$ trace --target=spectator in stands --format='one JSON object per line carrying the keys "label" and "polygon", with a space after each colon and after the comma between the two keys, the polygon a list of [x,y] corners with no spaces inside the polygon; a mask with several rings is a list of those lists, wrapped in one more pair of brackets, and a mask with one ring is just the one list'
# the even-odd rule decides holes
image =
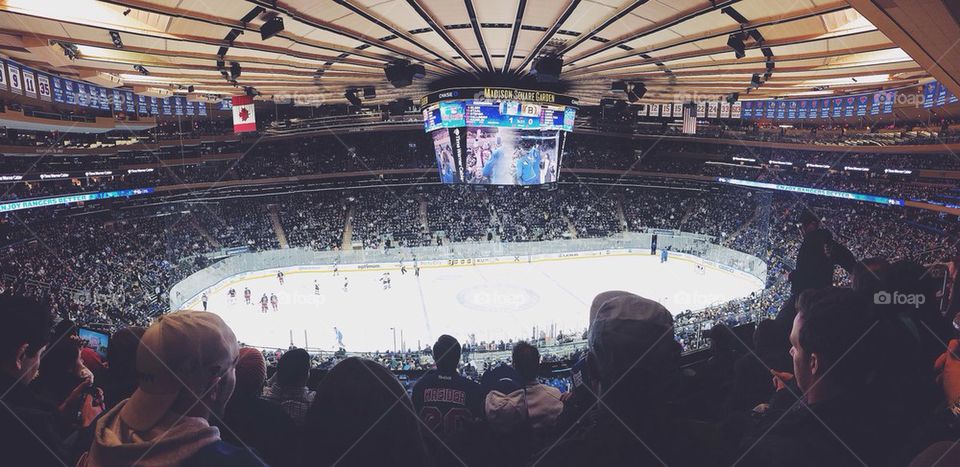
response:
{"label": "spectator in stands", "polygon": [[602,465],[607,466],[625,466],[674,464],[678,455],[672,443],[681,444],[682,437],[675,433],[674,417],[667,410],[667,402],[677,389],[680,348],[673,338],[673,317],[660,303],[625,292],[605,293],[590,324],[588,363],[599,382],[598,402],[571,431],[560,439],[555,447],[549,448],[535,457],[538,464],[556,466]]}
{"label": "spectator in stands", "polygon": [[461,346],[457,339],[448,335],[441,335],[431,349],[437,368],[426,373],[417,381],[412,390],[412,402],[416,412],[430,432],[426,434],[427,445],[434,457],[447,460],[452,456],[463,456],[459,437],[469,425],[482,418],[482,402],[479,384],[460,375],[457,370],[461,356]]}
{"label": "spectator in stands", "polygon": [[310,365],[310,357],[307,351],[299,348],[295,348],[284,353],[277,364],[277,371],[268,381],[263,391],[262,397],[281,406],[286,413],[291,417],[298,427],[303,426],[307,412],[315,397],[316,393],[305,386],[309,377]]}
{"label": "spectator in stands", "polygon": [[102,411],[103,393],[101,389],[93,387],[94,379],[93,373],[82,364],[81,357],[82,342],[74,334],[63,334],[47,349],[39,365],[39,376],[31,385],[36,392],[57,406],[59,412],[70,416],[63,419],[62,433],[66,435],[75,430],[89,425]]}
{"label": "spectator in stands", "polygon": [[778,389],[768,410],[754,432],[743,440],[742,466],[769,465],[775,458],[778,465],[797,466],[824,465],[884,465],[897,442],[891,436],[892,430],[882,401],[874,401],[866,389],[869,376],[880,362],[874,359],[874,337],[870,334],[878,324],[869,303],[864,297],[849,289],[825,288],[806,291],[799,298],[790,338],[794,373],[777,373],[774,379]]}
{"label": "spectator in stands", "polygon": [[0,328],[0,392],[0,434],[0,449],[3,453],[3,463],[10,465],[60,466],[68,462],[62,440],[58,432],[58,414],[55,406],[40,398],[29,386],[37,374],[41,357],[49,341],[51,325],[49,310],[32,300],[2,294],[0,298],[0,311],[3,317],[3,324]]}
{"label": "spectator in stands", "polygon": [[833,280],[834,264],[827,255],[825,247],[831,242],[832,236],[830,232],[822,228],[820,218],[812,210],[804,209],[801,214],[798,223],[803,239],[797,257],[795,270],[790,274],[791,288],[791,294],[796,295],[805,290],[815,288],[829,287]]}
{"label": "spectator in stands", "polygon": [[145,331],[145,327],[131,326],[117,330],[110,339],[107,354],[108,367],[100,384],[104,391],[105,405],[107,409],[114,407],[121,401],[131,396],[137,387],[136,362],[136,355],[140,340]]}
{"label": "spectator in stands", "polygon": [[351,357],[340,362],[325,376],[317,390],[317,396],[307,415],[301,462],[302,466],[322,466],[359,467],[374,466],[421,467],[429,464],[420,425],[409,398],[395,377],[381,365],[369,360]]}
{"label": "spectator in stands", "polygon": [[266,363],[263,355],[259,350],[244,347],[240,349],[236,367],[236,387],[234,393],[226,407],[221,430],[224,441],[252,448],[261,454],[264,461],[275,467],[295,466],[299,447],[299,433],[294,422],[280,406],[260,397],[266,378]]}
{"label": "spectator in stands", "polygon": [[94,443],[81,465],[94,466],[161,465],[232,465],[251,466],[264,464],[252,451],[232,446],[221,439],[219,429],[209,424],[211,417],[220,418],[235,386],[235,366],[239,351],[235,334],[217,315],[205,312],[181,311],[165,315],[147,329],[138,347],[136,365],[140,384],[132,396],[103,415],[97,423]]}
{"label": "spectator in stands", "polygon": [[529,423],[534,430],[545,430],[554,426],[563,409],[560,391],[556,388],[539,383],[538,379],[540,367],[540,354],[537,348],[526,342],[521,341],[514,346],[512,353],[512,363],[522,381],[528,415]]}

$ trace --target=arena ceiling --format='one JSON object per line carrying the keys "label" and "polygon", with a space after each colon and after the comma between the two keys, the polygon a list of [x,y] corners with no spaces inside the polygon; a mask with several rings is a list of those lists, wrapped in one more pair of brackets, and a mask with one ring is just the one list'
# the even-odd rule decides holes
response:
{"label": "arena ceiling", "polygon": [[[571,93],[587,104],[615,94],[609,90],[613,80],[642,81],[648,89],[645,101],[667,101],[678,95],[695,94],[720,97],[735,91],[746,97],[821,95],[912,84],[931,75],[845,0],[275,0],[105,0],[0,0],[0,50],[15,59],[36,67],[106,85],[135,87],[140,92],[184,92],[193,85],[197,94],[237,94],[250,85],[266,96],[297,96],[305,102],[342,102],[345,88],[375,85],[379,101],[423,95],[429,82],[448,76],[494,72],[524,76],[538,56],[555,53],[564,59],[562,77]],[[383,67],[398,58],[425,65],[426,77],[403,89],[394,89],[385,79]],[[282,16],[285,30],[263,41],[259,32],[265,13]],[[746,33],[745,56],[737,60],[727,42],[730,34]],[[242,70],[235,87],[221,71],[238,61]],[[770,76],[759,88],[747,92],[754,74]],[[80,55],[71,61],[57,42],[75,46]],[[122,48],[115,47],[109,31],[119,32]],[[133,70],[136,64],[148,69],[148,76]]]}

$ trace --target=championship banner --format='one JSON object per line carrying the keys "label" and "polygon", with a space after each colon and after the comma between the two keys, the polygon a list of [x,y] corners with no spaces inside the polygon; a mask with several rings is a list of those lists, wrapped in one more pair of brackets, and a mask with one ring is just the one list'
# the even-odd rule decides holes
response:
{"label": "championship banner", "polygon": [[98,88],[99,102],[99,109],[109,111],[111,108],[111,100],[109,96],[106,88]]}
{"label": "championship banner", "polygon": [[0,90],[6,91],[8,88],[8,83],[6,77],[6,66],[4,61],[0,59]]}
{"label": "championship banner", "polygon": [[173,102],[175,116],[183,116],[184,114],[183,101],[183,97],[175,96],[170,98]]}
{"label": "championship banner", "polygon": [[936,97],[938,85],[938,81],[933,81],[927,83],[923,85],[923,92],[922,90],[923,99],[922,108],[932,108],[934,105]]}
{"label": "championship banner", "polygon": [[122,94],[120,90],[112,89],[113,101],[113,108],[114,112],[119,113],[123,113],[123,103]]}
{"label": "championship banner", "polygon": [[131,114],[131,115],[136,113],[136,109],[134,93],[128,91],[124,91],[124,109],[125,113]]}
{"label": "championship banner", "polygon": [[76,83],[70,80],[63,79],[65,102],[70,105],[74,105],[78,104],[78,99],[77,88]]}
{"label": "championship banner", "polygon": [[231,101],[234,127],[234,132],[238,133],[256,131],[255,108],[252,96],[233,96]]}
{"label": "championship banner", "polygon": [[10,88],[11,92],[18,95],[23,93],[22,88],[22,79],[20,74],[20,70],[19,66],[12,63],[8,63],[7,68],[9,72],[9,80]]}
{"label": "championship banner", "polygon": [[76,83],[77,89],[76,95],[77,97],[77,104],[84,107],[88,106],[87,89],[86,85],[83,83]]}
{"label": "championship banner", "polygon": [[37,83],[38,91],[40,99],[44,101],[51,102],[52,100],[52,94],[50,78],[46,75],[37,73]]}
{"label": "championship banner", "polygon": [[65,95],[63,81],[61,78],[56,77],[52,77],[52,81],[53,97],[54,101],[60,103],[65,103]]}
{"label": "championship banner", "polygon": [[739,101],[732,103],[730,110],[730,118],[737,119],[741,118],[742,103]]}
{"label": "championship banner", "polygon": [[149,115],[149,110],[148,108],[146,96],[140,95],[136,95],[137,99],[137,111],[138,115]]}

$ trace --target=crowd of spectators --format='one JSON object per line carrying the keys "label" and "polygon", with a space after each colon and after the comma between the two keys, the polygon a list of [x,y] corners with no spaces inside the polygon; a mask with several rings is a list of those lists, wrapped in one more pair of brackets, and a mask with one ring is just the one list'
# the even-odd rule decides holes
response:
{"label": "crowd of spectators", "polygon": [[[960,346],[949,323],[958,312],[958,258],[950,260],[941,279],[917,261],[857,256],[812,211],[804,210],[798,220],[801,237],[787,295],[778,302],[776,316],[747,329],[718,323],[703,333],[710,345],[709,358],[681,367],[682,344],[675,336],[687,317],[671,315],[660,303],[623,291],[598,293],[588,311],[587,347],[559,374],[534,345],[521,341],[511,345],[509,357],[478,370],[463,363],[463,347],[454,337],[443,335],[421,355],[387,354],[367,358],[336,355],[311,368],[317,362],[306,350],[294,348],[265,359],[264,352],[242,346],[230,328],[216,314],[198,311],[173,311],[145,328],[125,327],[113,334],[106,358],[86,346],[72,320],[62,320],[53,327],[52,310],[38,301],[0,293],[2,358],[0,370],[2,446],[9,465],[278,465],[521,466],[546,465],[833,466],[928,466],[956,464],[960,390]],[[853,277],[847,287],[832,285],[837,266]],[[909,294],[911,301],[878,299],[886,294]]]}

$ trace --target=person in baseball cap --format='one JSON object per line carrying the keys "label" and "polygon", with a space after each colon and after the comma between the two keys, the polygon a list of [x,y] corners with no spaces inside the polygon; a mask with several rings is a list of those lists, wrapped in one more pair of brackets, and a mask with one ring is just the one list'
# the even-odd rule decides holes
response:
{"label": "person in baseball cap", "polygon": [[162,316],[146,330],[137,349],[136,364],[139,386],[130,398],[121,402],[97,422],[93,447],[80,465],[94,466],[147,465],[264,465],[254,452],[229,445],[221,440],[219,429],[209,424],[210,418],[221,419],[224,409],[233,392],[236,380],[235,370],[239,349],[235,335],[219,316],[212,313],[195,311],[179,311]]}

